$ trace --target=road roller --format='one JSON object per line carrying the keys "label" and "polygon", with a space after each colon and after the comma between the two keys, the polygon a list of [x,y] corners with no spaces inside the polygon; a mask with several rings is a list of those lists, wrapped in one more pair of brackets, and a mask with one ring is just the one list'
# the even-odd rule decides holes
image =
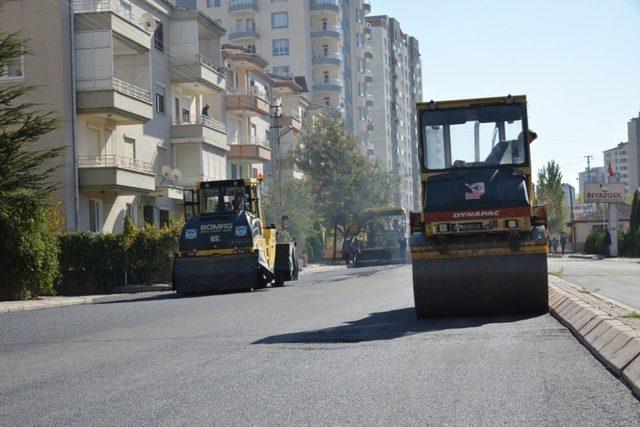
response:
{"label": "road roller", "polygon": [[421,210],[410,215],[413,288],[417,318],[436,317],[501,315],[525,315],[548,312],[547,242],[545,235],[547,219],[545,206],[536,204],[532,178],[530,145],[538,136],[528,128],[526,95],[417,103],[421,192]]}
{"label": "road roller", "polygon": [[260,199],[261,180],[251,178],[200,182],[195,189],[184,189],[185,224],[181,232],[178,251],[175,253],[172,278],[174,291],[183,294],[193,294],[226,291],[250,291],[268,286],[283,286],[286,281],[297,280],[298,268],[294,242],[277,242],[277,230],[275,225],[264,226],[262,218],[263,214]]}

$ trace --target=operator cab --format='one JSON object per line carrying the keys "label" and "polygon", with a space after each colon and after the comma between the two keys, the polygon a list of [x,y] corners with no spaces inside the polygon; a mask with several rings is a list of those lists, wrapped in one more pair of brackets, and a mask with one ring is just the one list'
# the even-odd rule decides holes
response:
{"label": "operator cab", "polygon": [[476,105],[472,102],[449,102],[439,103],[431,102],[419,112],[421,143],[421,167],[425,189],[424,212],[478,209],[483,208],[522,207],[530,205],[530,156],[529,143],[535,139],[535,133],[529,131],[526,119],[526,102],[523,97],[508,97],[494,102],[490,99]]}

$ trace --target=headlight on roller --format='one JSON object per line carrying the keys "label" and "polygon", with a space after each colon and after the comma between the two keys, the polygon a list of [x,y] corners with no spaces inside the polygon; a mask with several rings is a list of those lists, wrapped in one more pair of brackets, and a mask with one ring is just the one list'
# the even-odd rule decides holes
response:
{"label": "headlight on roller", "polygon": [[506,228],[510,229],[514,229],[518,228],[518,221],[514,219],[508,219],[510,220],[506,220],[505,223]]}

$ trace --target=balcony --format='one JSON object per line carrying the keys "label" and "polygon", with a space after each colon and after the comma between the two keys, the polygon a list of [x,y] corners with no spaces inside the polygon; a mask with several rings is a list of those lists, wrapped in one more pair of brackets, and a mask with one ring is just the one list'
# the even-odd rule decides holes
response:
{"label": "balcony", "polygon": [[258,12],[258,7],[257,0],[229,0],[228,13],[235,13],[242,12],[251,11]]}
{"label": "balcony", "polygon": [[364,55],[367,60],[373,60],[373,50],[371,45],[369,44],[365,44],[364,51]]}
{"label": "balcony", "polygon": [[340,53],[336,52],[322,52],[318,53],[315,53],[312,58],[312,65],[341,65],[342,61],[343,61],[343,57]]}
{"label": "balcony", "polygon": [[100,156],[86,156],[78,157],[79,181],[79,185],[84,189],[117,191],[140,192],[146,193],[155,190],[155,175],[153,171],[153,165],[150,163],[122,156],[112,155],[104,155]]}
{"label": "balcony", "polygon": [[371,4],[367,1],[366,0],[363,4],[363,11],[365,15],[369,15],[371,12]]}
{"label": "balcony", "polygon": [[282,116],[280,119],[280,123],[281,127],[286,129],[290,127],[291,130],[295,132],[300,132],[302,128],[302,123],[301,118],[297,115],[291,115],[287,116]]}
{"label": "balcony", "polygon": [[372,33],[372,28],[370,24],[366,24],[364,28],[364,32],[367,38],[367,39],[371,39]]}
{"label": "balcony", "polygon": [[367,98],[366,101],[366,106],[369,107],[373,107],[374,105],[374,103],[373,99],[371,99]]}
{"label": "balcony", "polygon": [[230,150],[227,156],[229,160],[242,160],[256,162],[267,162],[271,160],[271,150],[269,141],[252,138],[249,143],[232,143],[228,145]]}
{"label": "balcony", "polygon": [[226,107],[228,112],[234,112],[246,116],[259,116],[269,114],[270,110],[270,102],[267,95],[257,90],[251,89],[237,89],[233,90],[228,90],[226,97]]}
{"label": "balcony", "polygon": [[365,79],[367,83],[372,83],[373,81],[373,72],[370,70],[366,70],[365,73]]}
{"label": "balcony", "polygon": [[321,79],[314,82],[313,88],[314,92],[342,92],[344,85],[343,79]]}
{"label": "balcony", "polygon": [[255,25],[247,26],[243,25],[235,27],[229,34],[228,37],[230,41],[238,41],[250,39],[260,39],[260,34],[256,30]]}
{"label": "balcony", "polygon": [[204,143],[226,150],[228,149],[227,142],[226,125],[220,122],[207,116],[197,115],[185,116],[184,115],[178,120],[174,120],[171,130],[171,140],[173,144],[194,143]]}
{"label": "balcony", "polygon": [[311,32],[311,38],[338,38],[342,35],[343,31],[340,26],[330,25],[322,25],[318,26],[313,26]]}
{"label": "balcony", "polygon": [[375,126],[373,121],[370,118],[367,123],[367,131],[372,132],[375,130]]}
{"label": "balcony", "polygon": [[326,12],[328,11],[337,13],[340,11],[340,7],[339,0],[311,0],[310,11],[313,12]]}
{"label": "balcony", "polygon": [[172,57],[170,74],[172,83],[179,85],[186,86],[191,90],[203,94],[221,92],[225,90],[225,69],[208,58],[202,55],[197,55],[194,57]]}
{"label": "balcony", "polygon": [[151,38],[152,34],[143,18],[134,14],[129,8],[123,7],[121,3],[115,0],[73,0],[73,7],[75,16],[74,23],[76,32],[87,31],[110,31],[132,42],[146,50],[151,49]]}
{"label": "balcony", "polygon": [[113,120],[117,124],[144,124],[153,118],[153,107],[151,101],[150,91],[136,86],[114,77],[114,78],[94,80],[80,80],[76,81],[77,93],[77,108],[78,114],[96,115]]}

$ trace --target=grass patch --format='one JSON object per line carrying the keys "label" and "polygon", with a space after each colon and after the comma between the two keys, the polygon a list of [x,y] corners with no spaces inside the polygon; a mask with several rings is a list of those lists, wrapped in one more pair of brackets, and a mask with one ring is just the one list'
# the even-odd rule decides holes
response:
{"label": "grass patch", "polygon": [[628,313],[620,317],[624,318],[635,319],[640,319],[640,312],[638,311],[632,311]]}

